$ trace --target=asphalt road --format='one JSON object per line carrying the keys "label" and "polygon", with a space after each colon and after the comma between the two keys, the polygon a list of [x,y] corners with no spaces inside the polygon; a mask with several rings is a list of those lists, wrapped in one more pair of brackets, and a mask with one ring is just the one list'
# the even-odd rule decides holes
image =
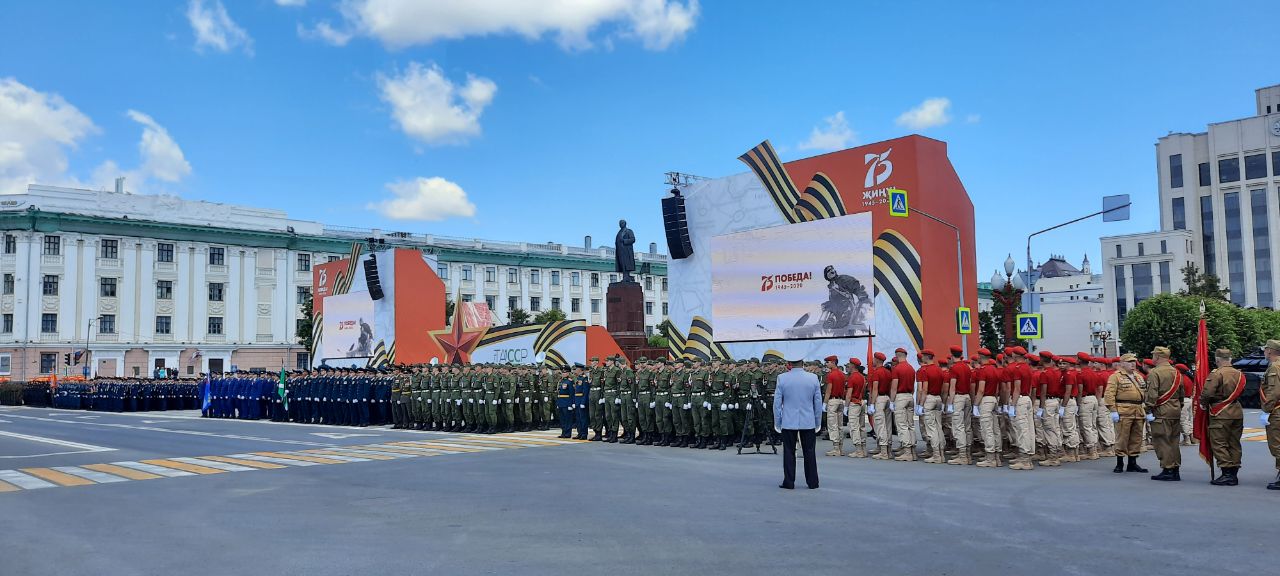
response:
{"label": "asphalt road", "polygon": [[[0,482],[8,478],[9,491],[0,492],[0,530],[7,542],[0,554],[0,575],[441,574],[608,574],[1000,574],[1274,574],[1275,514],[1280,494],[1262,489],[1275,475],[1264,442],[1246,441],[1241,487],[1212,487],[1193,447],[1184,449],[1183,483],[1156,483],[1139,474],[1112,474],[1108,459],[1028,472],[820,457],[821,490],[779,491],[779,457],[596,443],[562,443],[539,433],[481,438],[434,433],[198,419],[188,414],[112,414],[0,407]],[[1153,455],[1143,455],[1143,464],[1157,472]],[[101,470],[152,478],[130,480]],[[1249,411],[1245,425],[1256,425],[1256,411]]]}

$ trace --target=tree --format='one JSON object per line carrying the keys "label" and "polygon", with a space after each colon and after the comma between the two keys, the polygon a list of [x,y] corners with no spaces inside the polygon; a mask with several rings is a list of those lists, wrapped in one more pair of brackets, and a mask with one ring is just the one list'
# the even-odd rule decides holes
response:
{"label": "tree", "polygon": [[1000,330],[993,315],[988,311],[983,311],[979,313],[978,320],[980,341],[981,347],[991,350],[998,350],[1002,348]]}
{"label": "tree", "polygon": [[668,339],[659,333],[655,333],[649,337],[647,343],[649,347],[667,349],[669,344]]}
{"label": "tree", "polygon": [[675,328],[669,318],[664,318],[664,320],[656,326],[657,333],[661,335],[664,339],[668,340],[671,338],[670,331]]}
{"label": "tree", "polygon": [[[1025,348],[1030,349],[1027,341],[1014,339],[1008,342],[1004,341],[1004,330],[1006,310],[999,299],[993,299],[993,303],[990,315],[998,341],[1001,343],[994,348],[988,347],[991,352],[996,353],[1005,347],[1010,347],[1021,346]],[[1021,300],[1019,299],[1014,301],[1014,307],[1007,312],[1016,319],[1016,315],[1020,313]]]}
{"label": "tree", "polygon": [[559,309],[552,308],[543,311],[536,315],[533,320],[533,324],[547,324],[553,322],[566,320],[565,313]]}
{"label": "tree", "polygon": [[528,312],[521,308],[513,308],[508,313],[508,319],[510,324],[515,325],[525,325],[530,324],[531,317]]}
{"label": "tree", "polygon": [[1220,279],[1215,275],[1201,273],[1195,263],[1189,262],[1181,270],[1186,287],[1177,293],[1182,296],[1194,296],[1224,301],[1229,299],[1229,289],[1220,287]]}
{"label": "tree", "polygon": [[1200,302],[1205,304],[1210,349],[1227,348],[1237,355],[1253,344],[1242,341],[1237,330],[1241,328],[1257,332],[1249,338],[1256,338],[1261,331],[1256,320],[1242,320],[1240,316],[1241,310],[1226,301],[1198,297],[1163,294],[1145,300],[1127,313],[1119,333],[1124,350],[1144,357],[1156,346],[1168,346],[1176,362],[1194,363]]}
{"label": "tree", "polygon": [[313,298],[309,295],[302,303],[302,318],[298,321],[297,334],[298,343],[306,349],[309,354],[314,354],[313,328],[314,316]]}

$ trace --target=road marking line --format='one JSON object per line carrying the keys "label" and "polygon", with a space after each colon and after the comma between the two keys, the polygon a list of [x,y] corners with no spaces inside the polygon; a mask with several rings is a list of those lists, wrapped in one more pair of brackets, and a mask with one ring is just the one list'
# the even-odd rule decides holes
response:
{"label": "road marking line", "polygon": [[356,448],[362,449],[369,449],[382,452],[403,454],[416,457],[424,455],[424,452],[404,447],[398,447],[378,445],[357,446]]}
{"label": "road marking line", "polygon": [[17,491],[21,489],[6,482],[0,480],[0,492],[8,492]]}
{"label": "road marking line", "polygon": [[450,449],[455,449],[474,452],[481,451],[486,451],[501,450],[502,448],[463,444],[438,441],[412,441],[408,444],[420,445],[423,446]]}
{"label": "road marking line", "polygon": [[[347,462],[367,462],[372,460],[367,458],[329,453],[322,455],[326,458],[340,460]],[[298,451],[281,452],[285,455],[295,455],[303,456],[314,455],[318,453],[308,451],[304,452]]]}
{"label": "road marking line", "polygon": [[171,460],[186,463],[209,467],[230,472],[235,472],[256,470],[256,468],[238,465],[229,463],[214,461],[210,461],[189,457],[178,457]]}
{"label": "road marking line", "polygon": [[370,450],[345,447],[341,449],[334,449],[331,451],[347,454],[354,454],[361,457],[367,456],[372,457],[379,457],[377,459],[398,459],[413,458],[410,455],[385,451]]}
{"label": "road marking line", "polygon": [[12,417],[63,424],[90,426],[98,426],[186,435],[275,443],[326,448],[335,446],[328,443],[249,436],[230,434],[222,434],[195,430],[173,429],[150,426],[140,426],[125,424],[104,422],[72,421],[33,416],[14,415]]}
{"label": "road marking line", "polygon": [[142,460],[143,463],[185,471],[203,475],[210,474],[224,473],[225,471],[219,469],[165,459]]}
{"label": "road marking line", "polygon": [[0,470],[0,479],[13,484],[23,489],[37,489],[53,487],[58,485],[14,470]]}
{"label": "road marking line", "polygon": [[134,480],[143,480],[161,478],[162,476],[110,464],[90,464],[82,466],[85,468],[99,471]]}
{"label": "road marking line", "polygon": [[332,459],[315,456],[292,455],[274,452],[254,452],[255,455],[270,457],[294,459],[309,462],[313,462],[319,464],[330,464],[347,463],[341,460]]}
{"label": "road marking line", "polygon": [[446,450],[413,445],[407,445],[392,443],[380,445],[375,449],[382,450],[396,448],[402,450],[411,450],[417,453],[430,455],[449,454],[462,453],[455,450]]}
{"label": "road marking line", "polygon": [[246,454],[233,454],[232,457],[240,458],[249,460],[269,462],[289,466],[316,466],[321,464],[311,462],[282,458],[277,458],[244,453]]}
{"label": "road marking line", "polygon": [[301,453],[305,453],[336,456],[351,457],[356,457],[351,454],[358,454],[360,458],[383,461],[396,459],[399,457],[389,455],[377,454],[361,451],[350,451],[324,450],[317,449],[301,451]]}
{"label": "road marking line", "polygon": [[414,456],[431,456],[440,455],[446,453],[445,451],[414,446],[399,446],[376,445],[367,447],[376,450],[402,453]]}
{"label": "road marking line", "polygon": [[112,463],[115,465],[140,471],[158,475],[164,477],[174,477],[193,476],[193,473],[140,462],[124,461]]}
{"label": "road marking line", "polygon": [[221,456],[202,456],[198,460],[207,460],[221,462],[262,469],[275,469],[286,468],[286,466],[268,462],[254,461],[236,458]]}
{"label": "road marking line", "polygon": [[563,444],[560,442],[551,442],[540,440],[494,437],[467,437],[454,440],[460,442],[471,442],[484,445],[517,446],[522,447],[545,446],[553,446]]}
{"label": "road marking line", "polygon": [[80,443],[52,438],[28,435],[4,431],[0,431],[0,436],[4,436],[36,442],[49,444],[78,449],[84,452],[97,452],[114,451],[115,449],[111,448]]}
{"label": "road marking line", "polygon": [[94,482],[83,478],[48,468],[23,468],[21,471],[61,486],[77,486],[94,484]]}
{"label": "road marking line", "polygon": [[59,467],[52,467],[52,469],[98,483],[105,483],[124,482],[129,479],[101,472],[74,466],[61,466]]}

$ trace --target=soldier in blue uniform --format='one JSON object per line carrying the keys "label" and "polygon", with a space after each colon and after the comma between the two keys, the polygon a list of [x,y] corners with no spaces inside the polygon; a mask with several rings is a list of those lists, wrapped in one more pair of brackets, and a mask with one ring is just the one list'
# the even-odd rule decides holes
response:
{"label": "soldier in blue uniform", "polygon": [[586,367],[580,363],[575,363],[574,368],[575,381],[574,386],[574,398],[576,405],[574,419],[577,423],[578,431],[577,440],[587,440],[588,417],[589,391],[591,384],[590,380],[585,373]]}
{"label": "soldier in blue uniform", "polygon": [[556,404],[562,432],[559,438],[570,438],[572,434],[576,404],[574,382],[568,370],[562,370],[560,382],[557,389]]}

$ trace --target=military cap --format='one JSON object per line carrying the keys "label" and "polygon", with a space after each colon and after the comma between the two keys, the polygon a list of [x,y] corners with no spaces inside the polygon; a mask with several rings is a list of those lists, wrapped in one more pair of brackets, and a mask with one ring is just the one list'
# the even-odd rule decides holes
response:
{"label": "military cap", "polygon": [[873,356],[876,359],[883,361],[887,360],[887,358],[885,354],[881,352],[875,352]]}
{"label": "military cap", "polygon": [[835,355],[830,355],[826,357],[825,356],[824,361],[829,362],[834,362],[838,363],[838,357]]}
{"label": "military cap", "polygon": [[1280,352],[1280,340],[1270,339],[1266,341],[1264,348],[1274,351]]}
{"label": "military cap", "polygon": [[1046,359],[1054,358],[1054,354],[1053,353],[1046,350],[1047,351],[1043,351],[1039,352],[1040,357]]}
{"label": "military cap", "polygon": [[991,357],[993,355],[992,354],[989,349],[985,348],[980,348],[977,352],[978,355]]}
{"label": "military cap", "polygon": [[1065,363],[1072,365],[1077,365],[1078,363],[1077,359],[1073,357],[1063,357],[1058,360]]}
{"label": "military cap", "polygon": [[999,361],[1003,361],[1006,357],[1006,355],[1002,353],[998,353],[1000,354],[996,354],[995,359]]}
{"label": "military cap", "polygon": [[848,363],[853,365],[856,366],[862,366],[861,362],[858,358],[854,357],[850,357],[848,361]]}
{"label": "military cap", "polygon": [[1154,367],[1155,365],[1154,361],[1151,359],[1145,359],[1141,362],[1145,365],[1149,367]]}
{"label": "military cap", "polygon": [[1126,353],[1121,356],[1118,359],[1119,362],[1134,362],[1137,360],[1137,356],[1132,353]]}
{"label": "military cap", "polygon": [[1076,356],[1080,360],[1085,362],[1089,362],[1093,361],[1093,360],[1090,354],[1085,352],[1078,352]]}
{"label": "military cap", "polygon": [[592,361],[598,361],[601,359],[597,356],[593,356],[589,359]]}
{"label": "military cap", "polygon": [[1016,348],[1014,347],[1013,347],[1008,346],[1004,347],[1003,352],[1005,355],[1010,355],[1014,353],[1015,353]]}
{"label": "military cap", "polygon": [[749,363],[758,363],[761,361],[757,358],[753,357],[749,359]]}
{"label": "military cap", "polygon": [[932,349],[924,349],[923,351],[918,354],[918,356],[924,356],[935,357],[936,355]]}
{"label": "military cap", "polygon": [[973,362],[979,361],[979,356],[975,354],[970,356],[970,361],[975,361]]}
{"label": "military cap", "polygon": [[963,354],[963,346],[953,345],[949,349],[952,355],[958,356]]}
{"label": "military cap", "polygon": [[1171,355],[1169,348],[1164,346],[1155,346],[1151,352],[1153,356],[1161,355],[1167,357]]}
{"label": "military cap", "polygon": [[1024,356],[1028,362],[1040,363],[1041,358],[1035,354],[1028,354]]}
{"label": "military cap", "polygon": [[586,367],[583,363],[577,362],[576,361],[573,365],[574,370],[575,369],[585,369]]}
{"label": "military cap", "polygon": [[907,354],[907,350],[903,347],[899,347],[895,349],[895,354]]}
{"label": "military cap", "polygon": [[1024,356],[1028,354],[1028,351],[1024,348],[1020,346],[1015,346],[1013,352],[1016,355],[1020,355]]}

